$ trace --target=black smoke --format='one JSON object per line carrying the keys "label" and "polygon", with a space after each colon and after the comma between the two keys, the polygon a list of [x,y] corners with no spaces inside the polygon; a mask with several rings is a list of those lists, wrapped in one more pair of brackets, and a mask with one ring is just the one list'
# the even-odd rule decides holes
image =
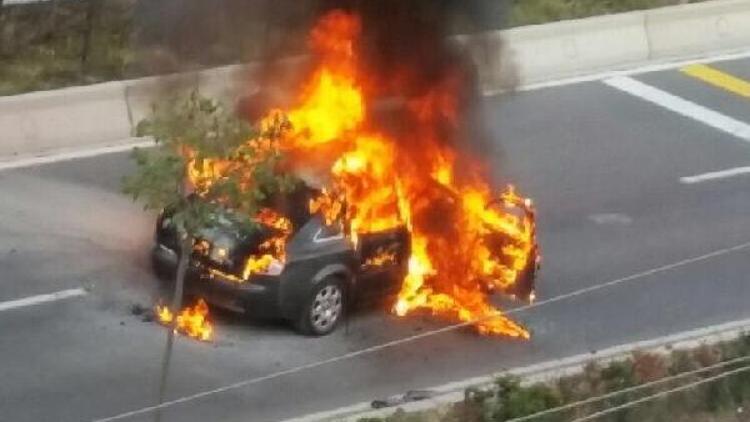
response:
{"label": "black smoke", "polygon": [[[466,49],[460,48],[452,37],[456,34],[495,30],[503,27],[508,2],[502,0],[166,0],[139,0],[135,14],[135,38],[148,73],[180,72],[228,64],[252,62],[264,64],[250,77],[254,85],[240,102],[241,114],[252,120],[262,116],[269,107],[285,107],[295,91],[295,83],[304,79],[304,69],[295,77],[279,77],[287,74],[283,59],[306,53],[306,36],[319,18],[334,9],[357,13],[362,19],[362,59],[371,79],[372,96],[384,104],[394,104],[424,95],[449,78],[459,78],[461,86],[456,90],[461,127],[459,132],[448,127],[436,128],[445,142],[454,143],[476,157],[485,157],[497,151],[481,117],[481,92],[476,63],[492,61],[500,55],[500,46],[491,44],[474,46],[471,58]],[[413,128],[415,124],[396,108],[383,116],[393,130]]]}
{"label": "black smoke", "polygon": [[494,163],[485,158],[496,156],[499,148],[483,119],[481,83],[476,65],[497,60],[502,46],[495,44],[481,45],[487,41],[483,39],[470,50],[457,43],[453,36],[459,33],[476,33],[498,28],[504,20],[504,2],[486,0],[321,0],[316,13],[322,15],[333,10],[343,10],[358,14],[362,21],[362,67],[368,71],[369,84],[375,91],[372,97],[398,104],[429,95],[431,91],[449,88],[456,103],[457,118],[455,122],[447,118],[423,122],[396,106],[381,114],[398,141],[416,143],[412,149],[416,153],[425,146],[417,144],[425,136],[412,136],[430,133],[441,142],[463,153],[458,165],[458,177],[463,168],[475,170],[478,163],[484,166],[484,177],[488,180]]}

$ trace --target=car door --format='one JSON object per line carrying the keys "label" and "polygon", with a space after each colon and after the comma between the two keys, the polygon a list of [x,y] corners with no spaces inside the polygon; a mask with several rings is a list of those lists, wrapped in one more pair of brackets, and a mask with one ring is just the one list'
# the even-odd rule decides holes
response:
{"label": "car door", "polygon": [[393,294],[398,292],[405,274],[409,255],[409,239],[408,232],[403,228],[375,233],[360,234],[358,245],[358,260],[359,264],[358,287],[362,295],[371,297]]}

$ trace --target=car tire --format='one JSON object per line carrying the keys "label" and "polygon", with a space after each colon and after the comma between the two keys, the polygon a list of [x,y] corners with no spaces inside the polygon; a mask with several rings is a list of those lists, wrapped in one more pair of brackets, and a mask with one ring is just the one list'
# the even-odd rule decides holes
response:
{"label": "car tire", "polygon": [[297,321],[296,326],[297,330],[304,335],[313,336],[324,336],[333,332],[344,316],[346,292],[344,283],[341,279],[329,276],[324,279],[313,288],[305,304]]}

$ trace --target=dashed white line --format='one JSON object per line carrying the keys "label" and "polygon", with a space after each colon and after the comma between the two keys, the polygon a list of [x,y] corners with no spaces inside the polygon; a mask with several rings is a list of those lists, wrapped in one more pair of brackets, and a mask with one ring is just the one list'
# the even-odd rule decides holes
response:
{"label": "dashed white line", "polygon": [[57,301],[75,297],[86,295],[87,293],[83,288],[72,289],[64,290],[48,294],[44,294],[8,301],[0,302],[0,312],[16,309],[24,307],[33,306],[45,303]]}
{"label": "dashed white line", "polygon": [[730,117],[647,84],[626,76],[621,76],[604,80],[603,82],[612,87],[697,121],[750,143],[750,126],[746,123]]}
{"label": "dashed white line", "polygon": [[746,167],[740,167],[734,168],[691,176],[683,177],[680,178],[680,182],[684,184],[694,184],[713,180],[729,178],[741,175],[750,175],[750,166]]}

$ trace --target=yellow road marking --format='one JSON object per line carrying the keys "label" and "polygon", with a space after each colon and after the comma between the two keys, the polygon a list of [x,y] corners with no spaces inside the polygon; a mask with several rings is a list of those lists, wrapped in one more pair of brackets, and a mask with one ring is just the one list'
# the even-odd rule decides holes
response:
{"label": "yellow road marking", "polygon": [[712,85],[741,96],[750,98],[750,82],[744,80],[704,64],[693,64],[680,69],[681,72]]}

